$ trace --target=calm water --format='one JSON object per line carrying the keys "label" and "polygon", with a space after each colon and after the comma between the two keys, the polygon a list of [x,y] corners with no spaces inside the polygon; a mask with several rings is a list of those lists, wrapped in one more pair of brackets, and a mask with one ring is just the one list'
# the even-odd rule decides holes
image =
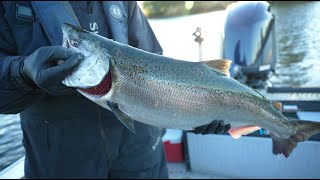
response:
{"label": "calm water", "polygon": [[[276,67],[276,72],[270,79],[270,83],[275,86],[294,86],[307,87],[314,86],[319,87],[320,83],[320,35],[320,2],[291,2],[281,3],[277,2],[272,4],[271,8],[276,17],[278,60]],[[224,18],[224,11],[203,14],[183,17],[164,19],[151,19],[150,23],[163,47],[165,56],[192,61],[198,61],[198,44],[194,42],[194,38],[192,34],[196,29],[196,27],[201,27],[204,39],[203,46],[203,59],[212,59],[220,57],[220,41]],[[18,115],[0,115],[0,170],[9,165],[24,155],[24,150],[21,143],[22,139],[22,134]]]}
{"label": "calm water", "polygon": [[320,2],[301,2],[281,3],[275,2],[273,5],[273,11],[276,17],[278,58],[276,74],[271,78],[271,82],[276,86],[294,86],[301,87],[320,86],[320,42]]}
{"label": "calm water", "polygon": [[17,160],[24,155],[24,149],[22,146],[22,133],[20,125],[19,116],[17,115],[1,115],[0,113],[0,121],[1,119],[0,128],[0,170],[1,170]]}

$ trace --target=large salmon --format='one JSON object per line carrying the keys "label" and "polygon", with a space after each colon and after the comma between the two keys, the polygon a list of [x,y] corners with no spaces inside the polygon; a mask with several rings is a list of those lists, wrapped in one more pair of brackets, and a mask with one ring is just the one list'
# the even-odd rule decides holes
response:
{"label": "large salmon", "polygon": [[230,134],[234,139],[262,128],[269,130],[273,141],[273,152],[276,154],[283,153],[287,158],[299,142],[308,140],[310,136],[320,132],[320,123],[316,122],[300,120],[290,120],[283,115],[280,110],[275,107],[273,103],[255,90],[230,77],[228,71],[231,61],[222,59],[202,62],[192,62],[179,60],[148,52],[123,44],[114,41],[71,25],[66,24],[62,26],[64,37],[64,46],[84,54],[85,58],[80,67],[63,81],[66,86],[76,87],[81,94],[103,107],[112,111],[124,125],[134,132],[134,120],[157,127],[174,129],[191,130],[202,125],[209,124],[214,120],[222,120],[226,123],[231,124]]}

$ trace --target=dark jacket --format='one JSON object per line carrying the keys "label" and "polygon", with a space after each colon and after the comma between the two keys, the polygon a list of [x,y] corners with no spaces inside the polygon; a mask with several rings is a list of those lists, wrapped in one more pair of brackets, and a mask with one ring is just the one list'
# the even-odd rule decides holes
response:
{"label": "dark jacket", "polygon": [[[68,1],[57,2],[53,1],[1,1],[0,6],[0,114],[13,114],[20,113],[21,125],[23,133],[23,144],[26,150],[25,173],[26,178],[104,178],[108,177],[115,178],[164,178],[168,177],[159,128],[152,127],[135,121],[137,134],[133,134],[121,124],[111,112],[99,106],[77,93],[65,96],[51,96],[42,90],[33,88],[24,82],[19,72],[19,64],[23,57],[29,55],[41,46],[62,45],[62,38],[61,23],[68,23],[80,26],[75,14]],[[112,37],[116,41],[136,47],[154,53],[162,54],[162,49],[142,12],[134,1],[104,1],[102,4]],[[33,10],[34,20],[17,17],[16,8],[17,4],[26,6]],[[113,16],[110,10],[113,5],[121,8],[121,16]]]}

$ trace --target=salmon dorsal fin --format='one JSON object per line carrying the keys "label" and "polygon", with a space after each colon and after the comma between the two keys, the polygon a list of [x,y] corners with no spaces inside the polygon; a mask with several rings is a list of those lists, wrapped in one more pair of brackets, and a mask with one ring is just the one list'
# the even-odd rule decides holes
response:
{"label": "salmon dorsal fin", "polygon": [[255,131],[260,129],[260,127],[258,126],[242,126],[244,127],[232,128],[228,131],[231,136],[236,139],[237,139],[243,135],[246,135],[251,133]]}
{"label": "salmon dorsal fin", "polygon": [[217,60],[213,60],[203,61],[203,63],[204,63],[210,67],[215,69],[216,70],[217,70],[222,73],[228,77],[230,77],[230,74],[229,69],[232,62],[231,60],[225,59],[215,59]]}

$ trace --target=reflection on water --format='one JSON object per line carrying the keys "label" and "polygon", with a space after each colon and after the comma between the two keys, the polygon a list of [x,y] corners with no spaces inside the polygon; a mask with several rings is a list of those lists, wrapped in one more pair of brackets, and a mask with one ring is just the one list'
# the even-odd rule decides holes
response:
{"label": "reflection on water", "polygon": [[301,87],[320,86],[320,80],[319,74],[320,66],[320,50],[320,17],[320,2],[312,2],[271,2],[271,11],[275,14],[276,20],[277,42],[278,56],[275,75],[269,79],[274,86],[290,86]]}
{"label": "reflection on water", "polygon": [[6,167],[14,162],[24,155],[24,149],[22,145],[22,133],[20,125],[19,116],[17,115],[4,115],[0,114],[0,170],[4,169]]}
{"label": "reflection on water", "polygon": [[[271,7],[276,19],[278,61],[276,67],[276,74],[270,78],[270,82],[275,86],[320,86],[320,78],[319,74],[320,70],[320,10],[320,2],[314,2],[272,2]],[[203,59],[211,59],[219,57],[220,47],[220,33],[224,19],[222,11],[185,17],[156,20],[151,20],[150,23],[163,47],[165,55],[175,58],[196,61],[198,60],[198,44],[194,43],[194,38],[191,34],[195,31],[196,27],[202,27],[203,34],[205,38],[203,45]],[[24,155],[24,150],[21,143],[22,137],[19,118],[17,115],[0,115],[0,170],[17,160]]]}

